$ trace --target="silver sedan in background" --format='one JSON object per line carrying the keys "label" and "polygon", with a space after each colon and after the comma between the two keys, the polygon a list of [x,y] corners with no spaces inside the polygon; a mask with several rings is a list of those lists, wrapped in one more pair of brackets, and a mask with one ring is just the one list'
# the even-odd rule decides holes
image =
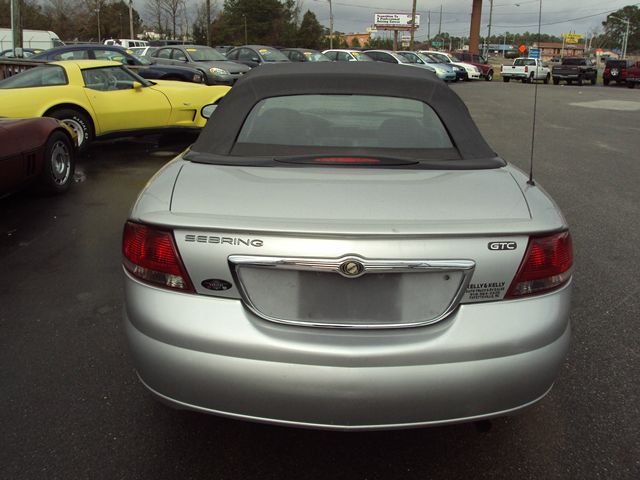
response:
{"label": "silver sedan in background", "polygon": [[398,66],[375,62],[316,62],[257,69],[238,82],[213,113],[195,145],[163,167],[142,190],[125,223],[123,239],[126,333],[140,380],[157,398],[175,407],[248,420],[301,427],[352,430],[406,428],[485,419],[515,412],[542,399],[550,391],[569,346],[572,248],[568,225],[551,198],[522,172],[495,154],[480,134],[461,99],[441,81],[415,67],[398,75]]}

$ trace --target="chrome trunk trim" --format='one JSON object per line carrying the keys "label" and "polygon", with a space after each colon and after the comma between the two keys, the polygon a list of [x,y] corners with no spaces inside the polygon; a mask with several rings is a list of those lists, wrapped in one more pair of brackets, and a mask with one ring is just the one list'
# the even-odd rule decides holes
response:
{"label": "chrome trunk trim", "polygon": [[[353,255],[344,256],[339,258],[299,258],[268,256],[232,255],[227,258],[236,285],[241,295],[244,305],[257,316],[276,323],[308,327],[354,329],[387,329],[417,327],[436,323],[447,317],[456,309],[464,294],[470,281],[476,265],[474,261],[465,259],[429,260],[372,260]],[[299,321],[276,318],[261,312],[252,301],[243,283],[240,279],[239,269],[244,266],[256,268],[279,269],[335,273],[347,278],[354,279],[366,274],[395,273],[408,273],[459,272],[463,273],[463,279],[451,301],[443,313],[434,318],[424,321],[410,323],[392,324],[342,324]],[[344,266],[350,262],[354,262],[362,267],[354,275],[346,272]]]}

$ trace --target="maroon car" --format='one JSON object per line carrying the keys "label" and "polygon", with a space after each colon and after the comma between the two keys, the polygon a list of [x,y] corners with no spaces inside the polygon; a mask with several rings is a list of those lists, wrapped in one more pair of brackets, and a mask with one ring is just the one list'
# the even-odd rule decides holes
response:
{"label": "maroon car", "polygon": [[630,65],[627,71],[627,75],[625,81],[627,87],[631,88],[635,88],[636,84],[640,84],[640,60],[634,64]]}
{"label": "maroon car", "polygon": [[454,54],[463,62],[471,64],[477,67],[480,71],[481,77],[488,81],[492,81],[494,76],[494,71],[492,65],[488,63],[487,59],[481,55],[465,52],[459,53],[459,52]]}
{"label": "maroon car", "polygon": [[607,60],[605,64],[605,68],[603,72],[603,85],[609,85],[613,81],[618,84],[625,83],[628,74],[628,70],[633,67],[635,62],[627,60]]}
{"label": "maroon car", "polygon": [[32,183],[36,183],[40,190],[47,193],[61,193],[67,190],[73,181],[75,167],[76,135],[71,129],[56,119],[44,117],[27,119],[0,119],[0,196],[12,192]]}

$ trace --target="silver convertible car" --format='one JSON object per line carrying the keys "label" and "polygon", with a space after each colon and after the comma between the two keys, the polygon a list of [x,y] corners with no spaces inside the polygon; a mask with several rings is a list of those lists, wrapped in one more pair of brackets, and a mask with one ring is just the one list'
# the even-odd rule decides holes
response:
{"label": "silver convertible car", "polygon": [[301,427],[354,430],[403,428],[479,420],[511,413],[541,400],[550,390],[569,346],[572,246],[566,221],[551,198],[539,186],[527,183],[528,177],[496,155],[482,137],[462,101],[444,83],[420,71],[379,63],[325,63],[294,64],[253,70],[224,97],[194,145],[162,168],[141,192],[124,227],[123,244],[126,301],[125,320],[128,340],[139,378],[156,397],[172,406],[242,419]]}

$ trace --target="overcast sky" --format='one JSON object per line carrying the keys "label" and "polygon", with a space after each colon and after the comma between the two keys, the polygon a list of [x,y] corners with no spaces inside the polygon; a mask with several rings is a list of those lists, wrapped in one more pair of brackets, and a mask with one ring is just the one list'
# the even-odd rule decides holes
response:
{"label": "overcast sky", "polygon": [[[606,19],[606,13],[637,2],[630,0],[542,0],[542,32],[553,34],[567,33],[571,31],[578,33],[588,33],[592,28],[600,26],[602,21]],[[412,0],[333,0],[334,29],[344,32],[364,32],[373,22],[374,13],[411,13]],[[469,30],[472,0],[452,0],[434,1],[418,0],[417,9],[421,16],[420,26],[416,37],[421,40],[427,38],[427,11],[431,11],[431,36],[438,32],[441,3],[443,12],[442,19],[442,30],[457,36],[468,36]],[[539,0],[494,0],[492,28],[492,34],[498,34],[507,31],[512,32],[537,31]],[[329,26],[329,7],[328,0],[303,0],[303,11],[312,10],[323,25]],[[481,35],[486,35],[489,21],[489,0],[483,0]]]}

